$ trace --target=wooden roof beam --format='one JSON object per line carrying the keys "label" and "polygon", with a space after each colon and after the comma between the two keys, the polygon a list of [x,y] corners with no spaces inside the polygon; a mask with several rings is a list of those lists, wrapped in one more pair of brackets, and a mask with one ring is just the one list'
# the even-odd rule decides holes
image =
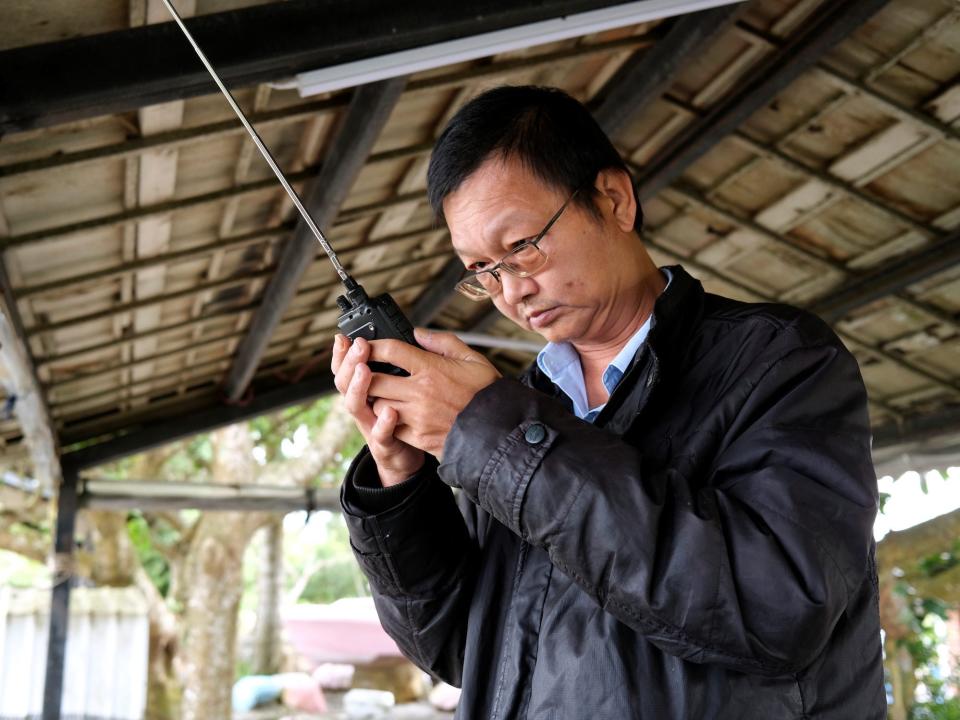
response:
{"label": "wooden roof beam", "polygon": [[671,21],[669,31],[650,48],[638,51],[628,59],[598,93],[591,104],[592,113],[599,124],[611,138],[616,139],[640,113],[646,111],[651,103],[661,96],[673,82],[678,70],[694,54],[703,52],[727,30],[740,6],[732,4],[682,16]]}
{"label": "wooden roof beam", "polygon": [[878,449],[904,445],[910,447],[936,439],[960,434],[960,408],[952,405],[931,413],[916,413],[897,423],[887,423],[873,430],[873,448]]}
{"label": "wooden roof beam", "polygon": [[288,406],[313,400],[334,390],[332,375],[327,370],[295,384],[284,384],[255,396],[246,404],[225,404],[144,424],[121,436],[63,455],[63,461],[78,469],[83,469],[108,462],[156,447],[160,445],[281,409]]}
{"label": "wooden roof beam", "polygon": [[895,295],[907,287],[960,264],[960,229],[955,229],[949,235],[919,250],[894,259],[872,270],[857,276],[846,282],[840,290],[815,302],[809,309],[830,322],[834,322],[842,318],[855,309],[890,295]]}

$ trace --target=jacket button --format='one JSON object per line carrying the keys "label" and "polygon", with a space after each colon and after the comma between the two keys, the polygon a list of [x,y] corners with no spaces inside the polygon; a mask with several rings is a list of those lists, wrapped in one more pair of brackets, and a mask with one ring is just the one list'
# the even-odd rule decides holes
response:
{"label": "jacket button", "polygon": [[547,434],[544,426],[539,423],[534,423],[527,428],[524,434],[524,438],[527,443],[531,445],[536,445],[543,441]]}

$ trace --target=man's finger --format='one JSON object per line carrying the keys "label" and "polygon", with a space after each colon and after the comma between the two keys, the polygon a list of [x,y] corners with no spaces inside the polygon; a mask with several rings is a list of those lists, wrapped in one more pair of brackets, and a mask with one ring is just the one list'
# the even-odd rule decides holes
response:
{"label": "man's finger", "polygon": [[364,363],[356,366],[349,385],[344,393],[344,404],[347,410],[361,425],[361,430],[368,430],[374,423],[376,418],[367,401],[370,382],[372,373]]}
{"label": "man's finger", "polygon": [[331,361],[331,370],[336,375],[345,356],[350,347],[350,343],[343,335],[337,334],[334,339]]}
{"label": "man's finger", "polygon": [[405,402],[415,399],[420,396],[421,392],[409,378],[399,377],[382,373],[374,373],[367,393],[372,397]]}
{"label": "man's finger", "polygon": [[451,359],[471,361],[483,356],[472,349],[452,333],[435,331],[419,327],[414,330],[417,341],[425,350]]}
{"label": "man's finger", "polygon": [[371,440],[381,446],[387,446],[396,441],[394,435],[398,422],[399,416],[396,410],[391,407],[386,407],[381,410],[380,414],[376,416],[376,421],[371,430]]}
{"label": "man's finger", "polygon": [[345,342],[347,346],[344,356],[335,375],[335,386],[341,394],[345,394],[351,382],[356,366],[360,363],[366,362],[369,355],[369,344],[361,340],[357,340],[352,345]]}
{"label": "man's finger", "polygon": [[375,340],[370,342],[370,360],[392,364],[412,374],[424,366],[424,351],[403,341],[391,339]]}

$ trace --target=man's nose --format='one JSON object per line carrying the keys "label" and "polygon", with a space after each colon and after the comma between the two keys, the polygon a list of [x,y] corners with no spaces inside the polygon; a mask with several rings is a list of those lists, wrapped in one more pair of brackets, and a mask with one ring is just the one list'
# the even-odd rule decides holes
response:
{"label": "man's nose", "polygon": [[506,272],[502,272],[500,277],[503,299],[509,305],[516,305],[526,298],[537,293],[537,283],[533,277],[519,277]]}

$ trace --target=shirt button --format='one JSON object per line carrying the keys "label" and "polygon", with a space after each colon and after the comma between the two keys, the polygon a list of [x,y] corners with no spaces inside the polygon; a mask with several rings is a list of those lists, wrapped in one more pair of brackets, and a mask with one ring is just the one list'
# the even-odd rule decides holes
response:
{"label": "shirt button", "polygon": [[524,438],[527,443],[531,445],[537,445],[545,439],[546,435],[546,429],[541,423],[534,423],[527,428],[524,434]]}

